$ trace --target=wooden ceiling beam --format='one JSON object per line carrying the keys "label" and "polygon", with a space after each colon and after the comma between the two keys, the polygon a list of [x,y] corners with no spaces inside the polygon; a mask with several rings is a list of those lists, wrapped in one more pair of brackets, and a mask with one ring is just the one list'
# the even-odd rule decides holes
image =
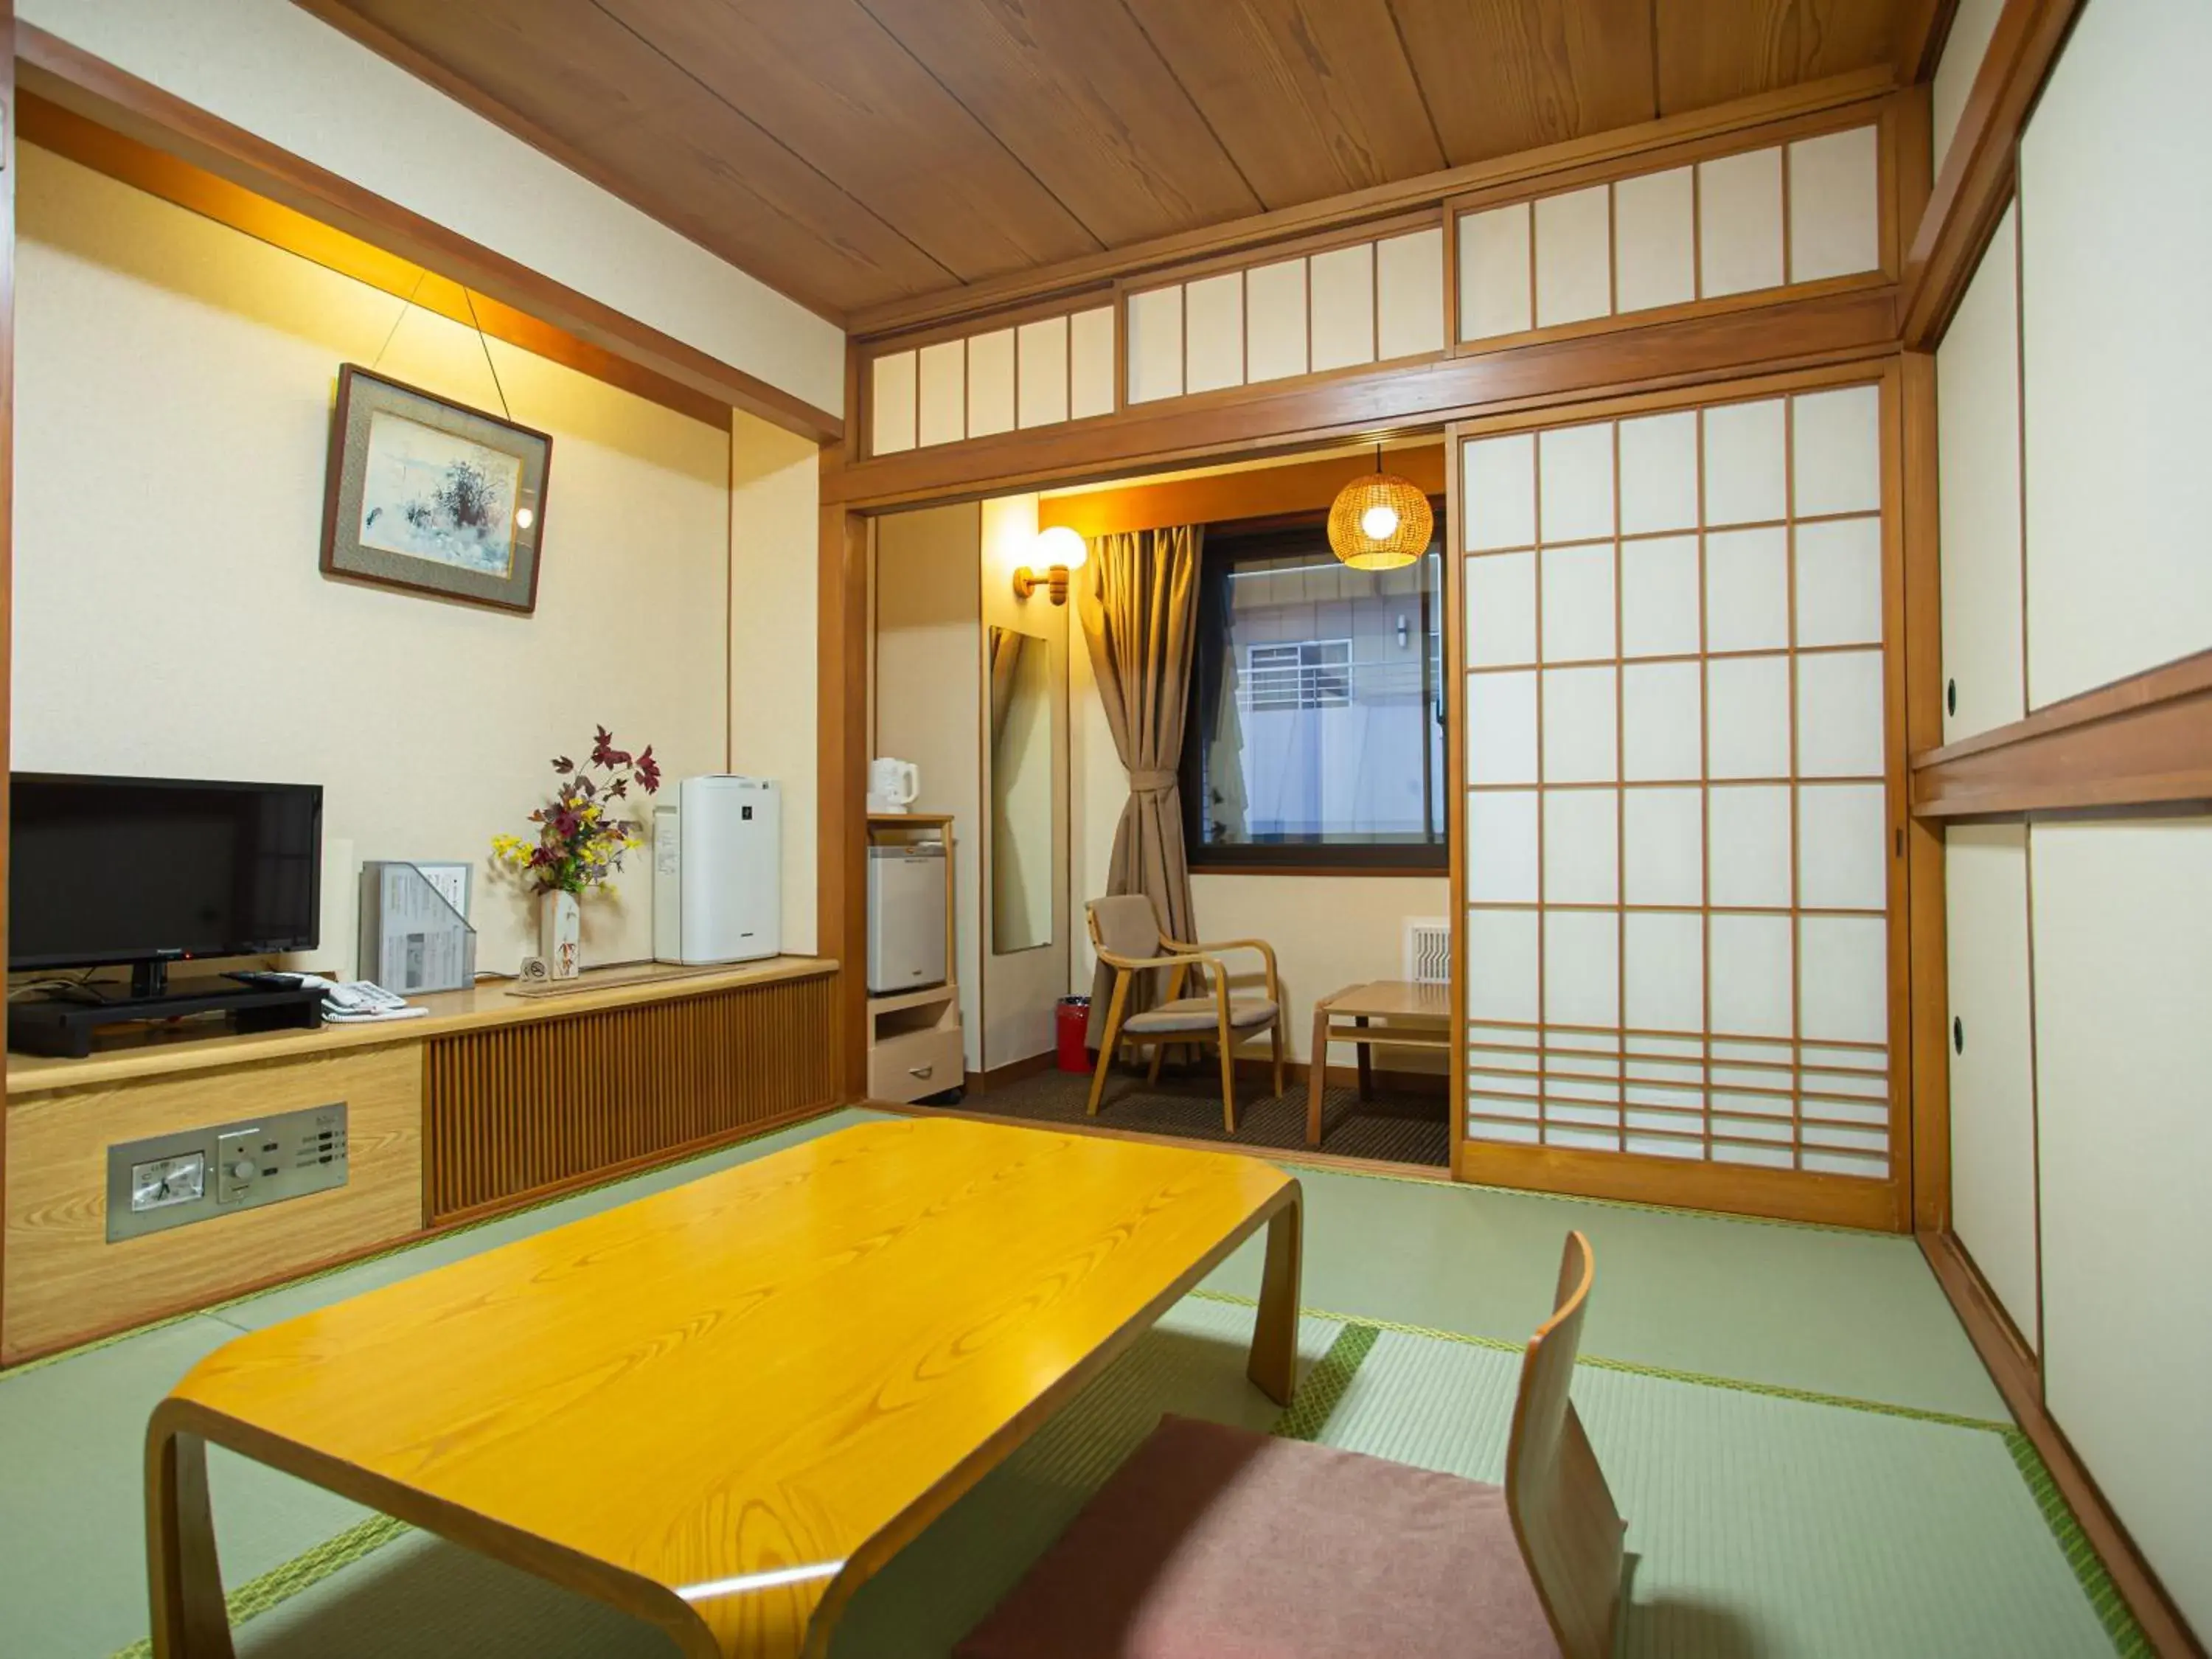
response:
{"label": "wooden ceiling beam", "polygon": [[1611,161],[1684,142],[1756,128],[1785,118],[1875,101],[1896,89],[1894,67],[1883,64],[1703,110],[1564,142],[1500,158],[1176,234],[992,281],[855,311],[847,323],[856,339],[890,334],[1304,234],[1362,223],[1481,190],[1536,181],[1574,168]]}
{"label": "wooden ceiling beam", "polygon": [[32,25],[18,24],[15,33],[17,85],[60,107],[490,298],[691,391],[817,441],[842,439],[843,420],[736,367],[707,354],[195,106]]}
{"label": "wooden ceiling beam", "polygon": [[648,370],[485,295],[469,298],[462,286],[385,251],[26,91],[18,98],[18,138],[134,188],[437,314],[717,428],[728,428],[731,409],[727,403]]}

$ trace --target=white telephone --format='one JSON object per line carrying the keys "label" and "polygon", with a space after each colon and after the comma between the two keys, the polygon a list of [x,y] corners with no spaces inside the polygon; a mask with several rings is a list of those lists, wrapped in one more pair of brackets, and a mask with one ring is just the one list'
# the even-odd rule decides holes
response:
{"label": "white telephone", "polygon": [[333,982],[314,974],[282,970],[240,971],[227,976],[251,984],[284,986],[321,991],[324,1000],[323,1017],[327,1023],[403,1018],[427,1015],[428,1008],[409,1005],[404,998],[369,981]]}

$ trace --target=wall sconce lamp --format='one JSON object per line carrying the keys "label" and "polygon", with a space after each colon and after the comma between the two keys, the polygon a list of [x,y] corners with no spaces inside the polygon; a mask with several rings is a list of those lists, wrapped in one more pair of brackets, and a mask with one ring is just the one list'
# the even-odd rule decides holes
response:
{"label": "wall sconce lamp", "polygon": [[1052,604],[1060,605],[1066,604],[1070,574],[1087,562],[1088,544],[1079,532],[1065,526],[1050,527],[1039,532],[1033,544],[1031,556],[1039,569],[1027,563],[1014,571],[1012,580],[1016,599],[1026,600],[1039,586],[1048,586]]}

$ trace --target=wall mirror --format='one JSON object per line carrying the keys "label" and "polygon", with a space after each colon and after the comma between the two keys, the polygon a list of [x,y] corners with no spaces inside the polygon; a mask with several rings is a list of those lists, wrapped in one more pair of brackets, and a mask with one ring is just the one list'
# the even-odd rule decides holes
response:
{"label": "wall mirror", "polygon": [[988,705],[992,830],[990,846],[993,952],[1002,955],[1050,945],[1053,938],[1054,850],[1056,839],[1051,645],[1047,639],[995,626],[989,630]]}

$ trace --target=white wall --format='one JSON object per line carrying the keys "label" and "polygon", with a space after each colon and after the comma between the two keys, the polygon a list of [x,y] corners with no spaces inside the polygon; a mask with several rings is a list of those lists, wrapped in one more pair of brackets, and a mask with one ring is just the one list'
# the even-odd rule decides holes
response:
{"label": "white wall", "polygon": [[2203,1192],[2212,1154],[2212,820],[2038,825],[2032,830],[2037,1061],[2042,1201],[2045,1395],[2048,1407],[2181,1611],[2200,1633],[2212,1632],[2212,1318],[2206,1316],[2207,1283],[2212,1283],[2212,1212]]}
{"label": "white wall", "polygon": [[284,0],[21,0],[17,16],[203,109],[833,414],[842,412],[844,336],[836,327]]}
{"label": "white wall", "polygon": [[[1193,905],[1201,940],[1262,938],[1276,948],[1285,1008],[1286,1052],[1293,1060],[1309,1060],[1313,1006],[1316,1000],[1364,981],[1403,978],[1403,929],[1408,919],[1448,919],[1450,910],[1449,879],[1444,877],[1200,875],[1193,877]],[[1445,1073],[1449,1058],[1440,1051],[1376,1048],[1375,1064],[1393,1071]],[[1242,988],[1259,989],[1257,959],[1241,952],[1231,961]],[[1348,1066],[1355,1056],[1348,1048],[1339,1051],[1336,1063]],[[1255,1044],[1245,1053],[1264,1054],[1264,1044]]]}
{"label": "white wall", "polygon": [[2212,562],[2205,545],[2212,514],[2212,468],[2205,465],[2205,388],[2212,383],[2212,313],[2203,302],[2212,260],[2212,196],[2203,188],[2205,158],[2212,154],[2212,102],[2203,96],[2204,66],[2212,61],[2212,8],[2197,0],[2089,0],[2021,140],[2021,170],[2029,706],[2035,708],[2212,645]]}
{"label": "white wall", "polygon": [[[1954,1227],[2042,1360],[2045,1404],[2167,1590],[2199,1632],[2212,1631],[2212,1429],[2203,1379],[2212,1359],[2203,1287],[2212,1277],[2212,1218],[2201,1191],[2212,1149],[2212,821],[2141,819],[1951,830],[1947,837],[1951,1013],[1964,1019],[1966,1050],[1951,1060]],[[2203,387],[2212,374],[2212,325],[2201,303],[2212,222],[2200,180],[2212,119],[2197,82],[2212,54],[2212,15],[2197,0],[2088,0],[2022,140],[2019,185],[2017,313],[2004,227],[1944,342],[1939,363],[1945,672],[1960,684],[1954,738],[2212,646],[2212,562],[2204,552],[2212,476],[2205,466]],[[2022,435],[2015,460],[2011,360],[2018,355]]]}
{"label": "white wall", "polygon": [[817,950],[817,691],[819,454],[815,443],[740,412],[732,411],[729,544],[733,579],[729,606],[730,769],[777,779],[783,786],[782,944],[787,951],[802,955]]}
{"label": "white wall", "polygon": [[[513,970],[535,931],[530,904],[483,867],[489,836],[514,830],[549,792],[550,756],[580,753],[600,721],[628,744],[652,744],[670,777],[724,766],[728,434],[499,342],[489,344],[514,418],[554,434],[537,612],[528,617],[326,578],[317,570],[331,402],[339,363],[371,362],[391,336],[380,372],[476,406],[500,407],[477,336],[429,312],[403,307],[386,295],[26,145],[20,152],[13,760],[18,768],[321,781],[328,838],[351,842],[357,856],[467,860],[477,864],[480,968]],[[585,904],[587,962],[650,956],[649,869],[640,856],[618,892]]]}
{"label": "white wall", "polygon": [[982,923],[981,625],[979,576],[981,546],[981,509],[973,503],[883,515],[876,522],[874,589],[876,610],[875,671],[878,690],[873,754],[914,761],[921,769],[921,790],[912,811],[953,815],[956,842],[956,959],[966,1068],[984,1071],[981,1001],[986,934]]}
{"label": "white wall", "polygon": [[[992,949],[989,883],[981,883],[983,970],[982,1050],[985,1069],[994,1069],[1049,1050],[1054,1045],[1054,1006],[1066,984],[1070,931],[1068,823],[1065,806],[1069,784],[1069,709],[1066,663],[1071,636],[1081,631],[1072,624],[1073,602],[1054,606],[1042,588],[1024,601],[1014,597],[1012,577],[1015,568],[1031,563],[1030,550],[1037,529],[1038,498],[1033,494],[987,501],[981,505],[981,599],[983,633],[979,641],[979,720],[988,708],[988,629],[996,625],[1044,639],[1054,666],[1051,711],[1053,842],[1050,941],[1044,945],[1001,955]],[[987,805],[994,783],[988,733],[978,728],[982,760],[979,785]],[[988,832],[991,814],[978,813]],[[986,841],[984,870],[993,853]]]}
{"label": "white wall", "polygon": [[1953,1226],[2011,1320],[2032,1346],[2040,1341],[2027,831],[2017,825],[1954,826],[1945,839],[1949,1012],[1955,1023],[1949,1069]]}
{"label": "white wall", "polygon": [[1942,661],[1948,686],[1943,734],[1950,742],[2019,720],[2027,713],[2024,656],[2021,470],[2020,343],[2014,210],[2008,208],[1937,352]]}

